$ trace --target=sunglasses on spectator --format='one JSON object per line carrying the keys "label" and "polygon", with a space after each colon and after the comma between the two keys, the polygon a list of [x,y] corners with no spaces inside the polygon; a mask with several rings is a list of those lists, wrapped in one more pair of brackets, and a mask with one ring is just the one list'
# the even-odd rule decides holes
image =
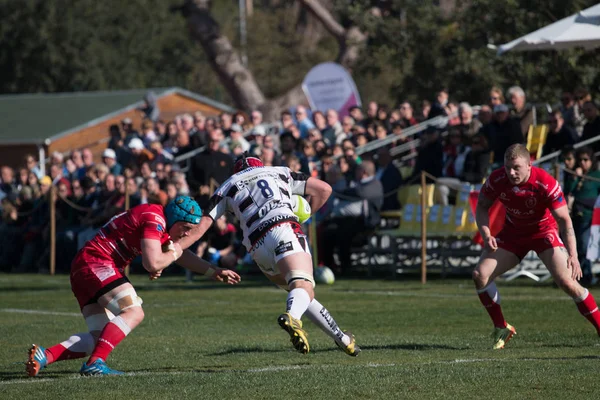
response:
{"label": "sunglasses on spectator", "polygon": [[500,100],[500,97],[494,96],[490,96],[490,100]]}

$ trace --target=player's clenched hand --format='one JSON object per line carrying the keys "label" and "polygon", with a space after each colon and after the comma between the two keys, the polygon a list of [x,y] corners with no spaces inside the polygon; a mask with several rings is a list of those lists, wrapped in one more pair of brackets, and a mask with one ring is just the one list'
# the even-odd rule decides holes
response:
{"label": "player's clenched hand", "polygon": [[571,275],[574,280],[580,280],[582,276],[582,272],[580,264],[577,257],[574,257],[569,255],[567,261],[567,268],[571,269]]}
{"label": "player's clenched hand", "polygon": [[487,248],[492,251],[492,252],[497,250],[498,246],[497,245],[496,238],[492,236],[490,236],[484,241],[485,243],[486,248]]}
{"label": "player's clenched hand", "polygon": [[215,280],[226,283],[231,285],[239,283],[241,281],[241,277],[235,272],[231,270],[227,269],[217,269],[216,268],[215,273],[212,278]]}

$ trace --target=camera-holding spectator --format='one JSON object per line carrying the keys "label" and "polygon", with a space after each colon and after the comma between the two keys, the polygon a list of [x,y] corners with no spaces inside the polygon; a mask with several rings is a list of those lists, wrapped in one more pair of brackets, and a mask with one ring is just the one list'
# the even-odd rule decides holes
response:
{"label": "camera-holding spectator", "polygon": [[526,98],[525,93],[521,87],[517,86],[514,86],[508,89],[508,96],[512,105],[511,114],[512,117],[518,118],[520,124],[522,135],[526,139],[528,134],[529,128],[533,123],[533,110],[526,102]]}
{"label": "camera-holding spectator", "polygon": [[543,156],[560,150],[568,146],[574,145],[579,139],[575,130],[565,123],[562,112],[558,110],[553,110],[550,115],[548,123],[549,123],[549,129],[546,141],[543,147]]}
{"label": "camera-holding spectator", "polygon": [[[596,104],[592,101],[588,101],[583,104],[583,113],[587,121],[583,129],[583,133],[581,137],[581,141],[587,140],[595,137],[600,135],[600,119],[598,113],[598,108]],[[595,154],[600,151],[600,141],[597,141],[590,144],[590,146],[593,150]]]}

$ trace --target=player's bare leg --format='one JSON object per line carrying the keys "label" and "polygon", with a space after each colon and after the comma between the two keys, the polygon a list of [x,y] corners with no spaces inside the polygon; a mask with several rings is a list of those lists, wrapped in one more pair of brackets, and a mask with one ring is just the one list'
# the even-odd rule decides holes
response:
{"label": "player's bare leg", "polygon": [[495,279],[516,266],[519,262],[519,258],[514,254],[501,248],[494,251],[484,249],[478,264],[472,274],[480,301],[488,313],[494,325],[494,329],[492,336],[494,340],[493,349],[502,349],[516,332],[515,328],[505,321],[500,304],[500,296],[495,283]]}
{"label": "player's bare leg", "polygon": [[98,304],[109,310],[115,317],[110,320],[104,327],[99,336],[95,347],[89,359],[82,367],[80,373],[83,375],[117,375],[122,374],[122,372],[110,369],[105,362],[111,352],[144,318],[144,314],[141,304],[141,300],[137,295],[133,287],[130,283],[125,283],[113,289],[98,299]]}
{"label": "player's bare leg", "polygon": [[99,305],[94,303],[86,306],[81,310],[88,327],[88,332],[74,334],[64,341],[46,349],[39,345],[34,344],[28,351],[28,360],[26,363],[26,370],[29,376],[37,376],[42,369],[55,362],[59,361],[82,358],[90,355],[103,328],[113,315]]}
{"label": "player's bare leg", "polygon": [[596,302],[592,294],[585,288],[579,284],[579,282],[572,277],[572,271],[567,266],[567,259],[568,255],[567,250],[563,247],[556,247],[546,250],[538,255],[548,269],[557,285],[574,300],[580,313],[592,324],[600,336],[600,313]]}

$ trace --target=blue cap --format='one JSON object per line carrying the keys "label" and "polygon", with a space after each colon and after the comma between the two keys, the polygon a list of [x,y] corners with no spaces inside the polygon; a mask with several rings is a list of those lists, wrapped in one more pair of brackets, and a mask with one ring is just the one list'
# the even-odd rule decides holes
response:
{"label": "blue cap", "polygon": [[167,224],[167,231],[177,222],[182,221],[194,224],[198,224],[202,215],[202,210],[196,201],[188,196],[182,196],[180,195],[166,205],[164,209],[164,212]]}

